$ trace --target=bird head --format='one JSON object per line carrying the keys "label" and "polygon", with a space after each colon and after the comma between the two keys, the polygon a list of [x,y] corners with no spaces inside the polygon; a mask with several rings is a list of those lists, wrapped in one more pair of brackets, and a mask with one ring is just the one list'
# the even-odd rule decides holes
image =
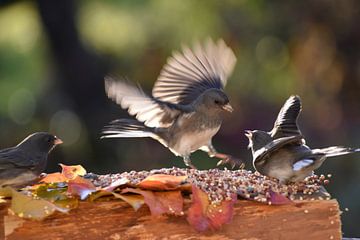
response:
{"label": "bird head", "polygon": [[225,111],[230,112],[234,111],[233,110],[232,106],[229,104],[229,100],[227,96],[222,90],[218,89],[210,89],[206,91],[199,97],[198,106],[199,107],[206,111],[212,112],[216,112],[216,113]]}
{"label": "bird head", "polygon": [[16,146],[26,150],[33,150],[38,151],[42,153],[49,153],[55,146],[63,143],[61,139],[49,133],[45,132],[38,132],[30,135]]}
{"label": "bird head", "polygon": [[246,130],[245,132],[245,136],[249,139],[249,143],[248,148],[255,152],[263,147],[272,141],[272,138],[270,134],[266,132],[260,130],[256,130],[250,131],[251,130]]}

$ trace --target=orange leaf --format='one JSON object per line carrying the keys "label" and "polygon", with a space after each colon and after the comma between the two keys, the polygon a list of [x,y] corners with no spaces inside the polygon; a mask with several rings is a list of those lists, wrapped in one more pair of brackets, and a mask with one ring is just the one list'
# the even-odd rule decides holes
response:
{"label": "orange leaf", "polygon": [[87,198],[91,193],[96,191],[96,187],[90,181],[79,176],[78,175],[75,179],[71,180],[70,181],[69,179],[67,192],[73,195],[79,196],[81,200],[83,200]]}
{"label": "orange leaf", "polygon": [[216,205],[210,204],[207,194],[195,186],[193,184],[192,191],[192,204],[190,208],[189,208],[187,220],[197,231],[204,231],[209,229],[213,230],[217,230],[224,224],[228,223],[232,220],[233,214],[233,206],[237,198],[235,193],[232,197],[232,200],[228,200],[222,201],[220,205]]}
{"label": "orange leaf", "polygon": [[185,181],[187,177],[188,176],[175,176],[163,174],[157,174],[149,176],[139,183],[138,186],[141,188],[149,190],[158,190],[162,191],[167,190],[174,190],[179,188]]}
{"label": "orange leaf", "polygon": [[136,193],[142,195],[146,204],[147,204],[150,209],[152,215],[156,216],[164,214],[183,215],[183,198],[180,191],[176,191],[156,192],[148,191],[137,189],[127,188],[122,191],[122,193]]}
{"label": "orange leaf", "polygon": [[49,183],[65,182],[69,180],[61,173],[57,172],[55,173],[47,174],[44,178],[40,180],[40,182]]}
{"label": "orange leaf", "polygon": [[59,165],[62,167],[62,174],[68,179],[73,179],[77,177],[78,176],[82,176],[86,174],[86,170],[80,165],[76,165],[68,166],[60,163]]}

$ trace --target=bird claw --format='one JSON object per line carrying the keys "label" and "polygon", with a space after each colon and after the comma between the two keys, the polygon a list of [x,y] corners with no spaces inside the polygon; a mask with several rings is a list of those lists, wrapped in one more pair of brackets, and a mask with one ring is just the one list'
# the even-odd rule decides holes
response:
{"label": "bird claw", "polygon": [[242,169],[246,166],[245,165],[244,162],[241,160],[230,155],[225,155],[224,158],[222,158],[219,162],[218,160],[217,166],[223,165],[226,164],[231,164],[232,168],[233,170],[237,164],[241,170]]}

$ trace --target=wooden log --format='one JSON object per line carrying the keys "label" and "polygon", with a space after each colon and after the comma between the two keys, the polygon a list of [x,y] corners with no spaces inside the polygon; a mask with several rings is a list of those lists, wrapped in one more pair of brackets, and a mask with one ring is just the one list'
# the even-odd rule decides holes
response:
{"label": "wooden log", "polygon": [[[341,226],[339,206],[336,200],[296,201],[292,204],[277,206],[273,206],[250,201],[238,200],[235,206],[234,216],[231,223],[223,226],[220,230],[211,232],[201,233],[195,231],[188,223],[185,216],[170,216],[152,217],[148,209],[145,205],[136,212],[125,202],[113,200],[112,201],[91,203],[87,202],[81,202],[78,208],[73,210],[68,214],[57,213],[42,221],[34,221],[26,220],[7,214],[8,203],[0,205],[0,219],[4,225],[2,234],[8,240],[25,240],[29,239],[44,240],[58,240],[67,239],[78,240],[107,239],[111,240],[122,239],[313,239],[341,239]],[[185,203],[185,210],[190,206],[188,199]]]}

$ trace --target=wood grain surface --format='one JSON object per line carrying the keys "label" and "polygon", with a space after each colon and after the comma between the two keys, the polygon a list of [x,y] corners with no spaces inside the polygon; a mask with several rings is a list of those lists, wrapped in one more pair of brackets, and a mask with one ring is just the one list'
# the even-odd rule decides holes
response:
{"label": "wood grain surface", "polygon": [[[33,221],[21,219],[16,216],[8,215],[7,204],[2,204],[0,208],[2,231],[2,236],[6,235],[4,239],[13,240],[24,240],[28,239],[41,240],[84,239],[88,240],[97,239],[200,239],[296,239],[341,239],[341,227],[339,207],[336,200],[310,201],[295,202],[289,205],[273,206],[242,200],[238,200],[235,206],[235,214],[231,223],[223,226],[220,230],[211,232],[201,233],[196,232],[188,223],[185,216],[178,217],[170,216],[152,217],[146,205],[136,212],[124,202],[118,201],[97,202],[93,203],[83,202],[68,214],[57,213],[42,221]],[[189,208],[189,202],[185,202],[185,209]]]}

